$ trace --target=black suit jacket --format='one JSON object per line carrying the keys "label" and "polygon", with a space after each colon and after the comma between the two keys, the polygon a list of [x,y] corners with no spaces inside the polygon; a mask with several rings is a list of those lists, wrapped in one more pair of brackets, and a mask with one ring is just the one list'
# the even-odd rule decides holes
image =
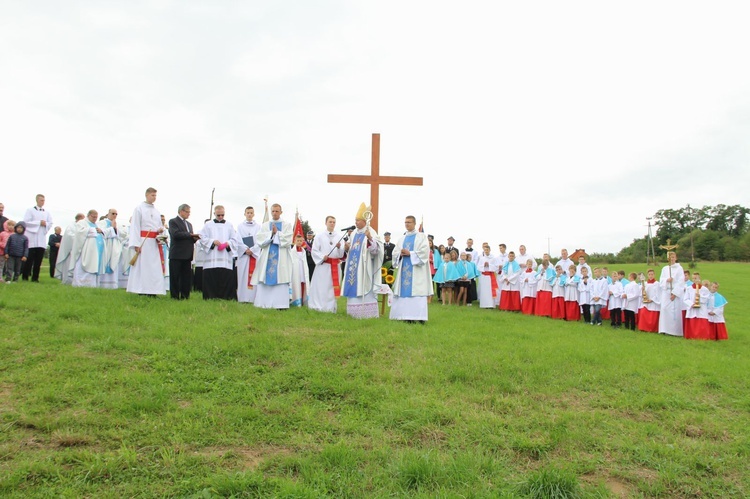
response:
{"label": "black suit jacket", "polygon": [[[171,242],[170,249],[169,258],[177,260],[192,260],[194,255],[194,247],[195,241],[190,234],[194,231],[192,225],[187,219],[183,221],[179,216],[169,220],[168,227]],[[188,229],[184,224],[187,223]]]}

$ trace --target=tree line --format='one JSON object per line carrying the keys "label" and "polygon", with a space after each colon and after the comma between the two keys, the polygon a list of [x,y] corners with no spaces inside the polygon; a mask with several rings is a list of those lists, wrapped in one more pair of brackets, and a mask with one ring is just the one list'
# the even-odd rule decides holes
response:
{"label": "tree line", "polygon": [[[750,261],[750,220],[748,220],[749,209],[740,205],[720,205],[697,208],[688,205],[682,208],[658,210],[651,218],[652,230],[652,243],[658,261],[665,261],[665,250],[658,248],[668,242],[679,245],[677,252],[680,261],[687,262],[700,260],[711,261]],[[621,250],[614,258],[617,262],[630,263],[646,262],[649,254],[649,239],[647,234]]]}

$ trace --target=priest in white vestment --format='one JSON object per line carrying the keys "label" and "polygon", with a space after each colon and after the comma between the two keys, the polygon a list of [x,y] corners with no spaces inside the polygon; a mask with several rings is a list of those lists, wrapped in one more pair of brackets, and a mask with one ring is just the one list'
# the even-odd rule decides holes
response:
{"label": "priest in white vestment", "polygon": [[237,236],[232,224],[225,220],[225,207],[218,204],[214,209],[214,219],[204,224],[200,232],[200,238],[197,243],[198,250],[203,252],[204,256],[203,267],[203,300],[213,299],[236,300],[236,292],[237,288],[236,275],[233,265],[233,260],[235,256]]}
{"label": "priest in white vestment", "polygon": [[416,231],[416,220],[414,216],[408,215],[405,220],[406,233],[400,237],[393,251],[393,268],[398,270],[393,288],[394,297],[390,313],[390,320],[419,321],[423,323],[428,320],[428,297],[433,294],[433,289],[429,265],[429,244],[425,233]]}
{"label": "priest in white vestment", "polygon": [[477,257],[476,264],[477,269],[480,274],[477,283],[477,287],[479,303],[480,308],[495,308],[499,302],[500,296],[500,288],[497,281],[498,270],[499,270],[497,258],[491,254],[489,243],[482,243],[483,252]]}
{"label": "priest in white vestment", "polygon": [[118,214],[116,209],[111,208],[104,219],[99,221],[97,225],[103,230],[104,242],[104,254],[105,266],[104,271],[99,277],[99,287],[106,289],[118,289],[120,260],[122,252],[122,244],[119,233],[119,229],[117,219]]}
{"label": "priest in white vestment", "polygon": [[99,286],[99,280],[105,268],[104,230],[97,225],[98,214],[96,210],[90,210],[85,219],[79,221],[76,225],[73,247],[71,254],[72,261],[75,261],[72,285],[76,287],[88,287],[95,288]]}
{"label": "priest in white vestment", "polygon": [[75,218],[75,222],[68,226],[63,233],[63,237],[59,248],[57,261],[55,269],[55,278],[60,279],[63,284],[72,285],[75,262],[72,258],[72,250],[75,239],[76,223],[85,218],[84,213],[78,213]]}
{"label": "priest in white vestment", "polygon": [[292,256],[293,224],[281,220],[282,206],[274,203],[271,207],[271,221],[262,223],[257,235],[257,243],[261,249],[260,257],[250,283],[257,288],[254,303],[255,307],[264,308],[289,309],[290,295],[290,287],[292,279],[293,267],[296,263]]}
{"label": "priest in white vestment", "polygon": [[659,326],[659,333],[675,336],[683,336],[683,324],[682,320],[683,298],[685,290],[685,281],[683,268],[677,261],[677,257],[676,253],[670,251],[668,254],[669,264],[662,269],[659,282],[660,294],[659,301],[660,305]]}
{"label": "priest in white vestment", "polygon": [[379,318],[378,301],[374,289],[375,285],[381,283],[381,269],[384,258],[384,244],[379,238],[377,232],[366,224],[365,213],[370,211],[362,202],[355,218],[355,230],[351,233],[349,241],[344,245],[347,252],[342,293],[347,299],[347,314],[354,318]]}
{"label": "priest in white vestment", "polygon": [[328,216],[325,223],[326,227],[324,231],[319,232],[313,241],[311,253],[315,266],[310,286],[308,308],[323,312],[337,313],[337,299],[341,293],[341,268],[340,264],[345,255],[343,239],[340,233],[335,232],[336,220],[334,216]]}
{"label": "priest in white vestment", "polygon": [[237,235],[237,248],[238,256],[236,265],[237,277],[237,298],[239,302],[248,303],[253,303],[257,291],[251,282],[253,274],[257,267],[257,262],[260,255],[260,247],[257,243],[257,235],[261,225],[254,221],[254,207],[247,207],[244,212],[245,220],[239,224],[236,231]]}
{"label": "priest in white vestment", "polygon": [[149,187],[145,193],[146,200],[136,207],[132,216],[128,246],[139,255],[136,261],[131,267],[128,279],[127,292],[148,295],[166,295],[164,277],[166,270],[166,260],[161,246],[157,241],[157,236],[165,231],[161,219],[161,214],[154,205],[157,195],[156,189]]}

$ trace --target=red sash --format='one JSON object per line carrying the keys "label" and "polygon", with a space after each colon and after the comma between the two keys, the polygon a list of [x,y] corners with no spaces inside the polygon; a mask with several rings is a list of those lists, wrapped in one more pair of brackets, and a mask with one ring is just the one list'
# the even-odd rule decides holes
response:
{"label": "red sash", "polygon": [[335,298],[340,296],[340,286],[339,271],[341,259],[333,258],[329,258],[326,262],[330,263],[331,269],[331,274],[334,293]]}
{"label": "red sash", "polygon": [[250,261],[249,262],[248,276],[247,283],[247,289],[253,289],[253,286],[251,284],[251,279],[255,269],[256,265],[256,260],[253,256],[249,256]]}
{"label": "red sash", "polygon": [[[157,243],[158,251],[159,252],[162,271],[162,274],[165,275],[166,271],[165,264],[165,260],[163,248],[161,244]],[[148,238],[157,238],[157,231],[143,231],[143,229],[140,233],[141,237]]]}
{"label": "red sash", "polygon": [[498,284],[497,283],[496,277],[496,273],[489,271],[484,271],[483,270],[482,275],[489,276],[491,281],[491,286],[492,294],[493,298],[497,297]]}
{"label": "red sash", "polygon": [[162,273],[164,275],[166,274],[165,261],[164,251],[163,246],[162,244],[157,243],[161,263]]}

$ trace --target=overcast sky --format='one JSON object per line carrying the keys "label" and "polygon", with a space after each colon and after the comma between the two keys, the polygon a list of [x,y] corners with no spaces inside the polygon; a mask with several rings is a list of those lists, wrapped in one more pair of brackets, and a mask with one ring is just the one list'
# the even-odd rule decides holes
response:
{"label": "overcast sky", "polygon": [[615,252],[646,233],[646,218],[659,209],[721,204],[749,205],[750,165],[750,35],[747,2],[607,2],[277,1],[165,1],[79,2],[0,0],[0,197],[8,217],[19,218],[42,192],[57,225],[67,226],[77,211],[117,209],[126,220],[149,185],[158,189],[157,207],[170,219],[183,201],[191,205],[196,230],[209,215],[211,190],[236,226],[248,204],[262,217],[263,196],[281,204],[289,220],[296,209],[319,231],[328,213],[338,217],[340,227],[351,224],[360,202],[369,200],[368,186],[327,184],[327,174],[369,174],[371,133],[381,133],[381,175],[424,176],[424,187],[381,187],[379,229],[400,233],[407,213],[420,217],[439,243],[452,234],[462,248],[467,237],[515,248],[524,243],[535,257],[548,250],[584,248],[590,252]]}

